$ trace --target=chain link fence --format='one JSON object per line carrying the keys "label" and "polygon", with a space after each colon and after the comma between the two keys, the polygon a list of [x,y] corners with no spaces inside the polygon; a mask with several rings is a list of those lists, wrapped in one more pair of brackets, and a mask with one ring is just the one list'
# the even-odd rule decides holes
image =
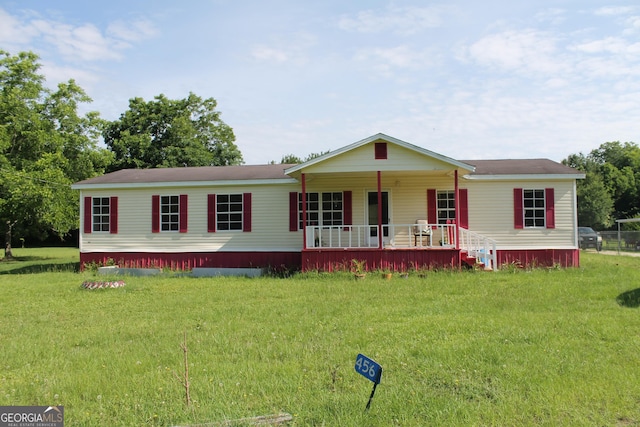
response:
{"label": "chain link fence", "polygon": [[604,231],[598,232],[602,238],[602,250],[640,251],[640,231],[619,231],[621,232],[615,231]]}

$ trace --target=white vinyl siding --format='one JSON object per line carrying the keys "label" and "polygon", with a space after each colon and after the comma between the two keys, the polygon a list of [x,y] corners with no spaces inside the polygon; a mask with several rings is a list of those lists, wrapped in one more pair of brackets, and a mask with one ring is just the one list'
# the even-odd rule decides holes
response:
{"label": "white vinyl siding", "polygon": [[[468,191],[469,229],[480,234],[491,238],[497,241],[498,249],[534,249],[538,248],[553,249],[564,249],[575,248],[575,230],[577,226],[575,219],[574,201],[575,197],[573,181],[556,181],[552,182],[540,180],[541,181],[469,181],[464,183]],[[555,228],[551,229],[543,227],[526,227],[518,230],[514,226],[514,188],[537,189],[554,188],[555,206]]]}
{"label": "white vinyl siding", "polygon": [[[294,251],[302,249],[302,233],[289,232],[289,218],[288,214],[289,192],[298,190],[300,186],[288,185],[270,185],[187,188],[180,188],[179,193],[188,195],[188,205],[189,225],[187,233],[152,233],[151,228],[152,195],[164,192],[158,189],[131,190],[127,189],[117,190],[92,191],[84,190],[82,196],[98,196],[118,194],[119,199],[119,234],[95,233],[81,235],[81,252],[200,252],[223,251],[229,252],[240,251]],[[207,195],[212,193],[227,194],[252,193],[252,231],[248,233],[208,233],[207,228]]]}
{"label": "white vinyl siding", "polygon": [[[86,252],[129,252],[300,251],[303,243],[302,232],[289,232],[289,212],[290,192],[301,192],[301,184],[267,184],[196,187],[182,187],[178,190],[157,189],[83,190],[81,197],[118,197],[118,234],[100,233],[81,234],[81,251]],[[468,190],[469,229],[497,241],[498,249],[564,249],[575,248],[575,180],[559,181],[531,180],[492,181],[467,180],[461,177],[459,186]],[[419,219],[427,219],[427,188],[451,192],[455,189],[453,177],[439,171],[425,172],[406,172],[401,173],[381,172],[381,186],[389,195],[389,222],[395,224],[413,224]],[[306,192],[318,194],[352,191],[352,225],[367,224],[366,192],[377,190],[377,172],[364,173],[334,174],[319,174],[306,182]],[[207,228],[207,194],[252,194],[251,222],[253,231],[246,233],[208,233]],[[537,228],[514,229],[514,188],[535,189],[554,188],[555,202],[555,229]],[[151,204],[152,194],[188,194],[189,227],[187,233],[151,233]]]}

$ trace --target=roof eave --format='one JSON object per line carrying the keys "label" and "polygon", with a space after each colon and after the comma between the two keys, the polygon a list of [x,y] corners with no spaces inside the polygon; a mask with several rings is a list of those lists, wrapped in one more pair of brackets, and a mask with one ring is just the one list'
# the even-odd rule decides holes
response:
{"label": "roof eave", "polygon": [[568,180],[583,179],[587,176],[584,174],[505,174],[503,175],[464,175],[463,178],[467,180],[484,181],[497,181],[530,180]]}
{"label": "roof eave", "polygon": [[114,189],[131,189],[154,188],[196,187],[216,187],[231,186],[254,185],[274,185],[297,184],[297,180],[289,177],[284,179],[269,179],[247,180],[228,180],[206,181],[193,181],[149,182],[117,183],[107,183],[85,184],[79,183],[70,185],[72,190]]}

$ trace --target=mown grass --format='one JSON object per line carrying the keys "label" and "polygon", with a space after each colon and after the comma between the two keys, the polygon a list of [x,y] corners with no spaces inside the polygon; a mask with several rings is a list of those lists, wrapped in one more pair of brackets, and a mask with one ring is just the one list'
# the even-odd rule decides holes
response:
{"label": "mown grass", "polygon": [[[575,426],[640,425],[640,316],[640,258],[583,253],[579,269],[512,270],[493,273],[444,271],[386,281],[377,273],[357,282],[346,274],[310,274],[284,278],[243,278],[127,277],[125,288],[87,291],[79,285],[95,276],[55,267],[75,262],[78,252],[58,257],[41,253],[30,260],[0,263],[0,405],[64,405],[67,425],[189,425],[284,412],[294,414],[292,425],[422,426],[426,425]],[[385,370],[370,410],[364,411],[373,384],[354,371],[355,356],[360,352],[376,360]],[[184,389],[176,377],[183,374],[182,339],[186,331],[192,405],[185,406]],[[46,268],[36,268],[38,256]]]}

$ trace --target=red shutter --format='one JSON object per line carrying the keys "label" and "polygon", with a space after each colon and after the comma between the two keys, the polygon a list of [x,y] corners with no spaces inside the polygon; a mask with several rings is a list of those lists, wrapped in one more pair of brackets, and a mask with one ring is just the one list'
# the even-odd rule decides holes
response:
{"label": "red shutter", "polygon": [[160,233],[160,195],[152,195],[152,233]]}
{"label": "red shutter", "polygon": [[84,217],[83,219],[84,225],[83,227],[84,233],[92,233],[92,197],[84,197]]}
{"label": "red shutter", "polygon": [[524,229],[524,217],[523,194],[523,188],[514,188],[514,229]]}
{"label": "red shutter", "polygon": [[188,197],[185,193],[179,196],[179,233],[186,233],[188,229]]}
{"label": "red shutter", "polygon": [[243,193],[243,232],[251,232],[252,230],[252,193]]}
{"label": "red shutter", "polygon": [[437,213],[437,206],[436,189],[427,189],[427,219],[429,224],[438,224]]}
{"label": "red shutter", "polygon": [[546,188],[545,191],[546,220],[546,228],[551,229],[555,229],[555,205],[554,188]]}
{"label": "red shutter", "polygon": [[387,159],[387,143],[385,142],[378,142],[380,143],[375,143],[375,149],[374,147],[375,155],[375,159]]}
{"label": "red shutter", "polygon": [[459,212],[460,218],[458,223],[460,227],[467,229],[469,228],[468,223],[468,189],[459,189]]}
{"label": "red shutter", "polygon": [[207,228],[208,232],[216,232],[216,194],[208,194],[207,199]]}
{"label": "red shutter", "polygon": [[110,199],[110,204],[109,208],[110,216],[109,222],[110,222],[109,226],[110,234],[118,234],[118,197],[112,196]]}
{"label": "red shutter", "polygon": [[289,192],[289,231],[294,232],[298,231],[298,192]]}
{"label": "red shutter", "polygon": [[[352,191],[343,191],[343,225],[353,225],[352,218]],[[345,230],[349,230],[351,227],[345,227]]]}

